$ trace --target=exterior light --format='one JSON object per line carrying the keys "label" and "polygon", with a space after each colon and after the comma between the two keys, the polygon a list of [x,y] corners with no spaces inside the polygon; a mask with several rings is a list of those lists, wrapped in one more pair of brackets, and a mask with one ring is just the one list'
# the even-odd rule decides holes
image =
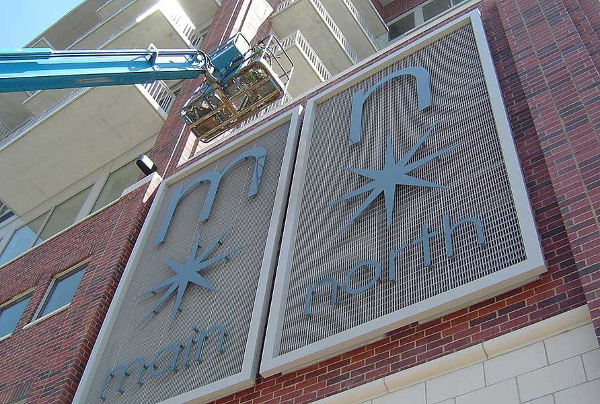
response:
{"label": "exterior light", "polygon": [[149,175],[157,171],[157,167],[154,163],[147,155],[143,154],[141,155],[140,155],[136,161],[136,164],[141,171],[146,175]]}

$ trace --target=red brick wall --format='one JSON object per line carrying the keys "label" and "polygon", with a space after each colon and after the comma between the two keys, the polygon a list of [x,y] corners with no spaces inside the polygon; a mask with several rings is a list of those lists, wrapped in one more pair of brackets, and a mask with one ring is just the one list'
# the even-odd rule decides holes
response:
{"label": "red brick wall", "polygon": [[[600,35],[600,7],[596,0],[485,0],[479,3],[521,162],[549,270],[540,280],[425,324],[411,324],[394,331],[376,342],[296,372],[258,380],[256,386],[222,399],[218,403],[303,403],[327,396],[467,347],[587,303],[591,310],[596,331],[600,337],[600,229],[597,216],[600,206],[600,77],[598,73],[598,39]],[[29,403],[70,402],[148,207],[142,201],[139,191],[16,261],[1,269],[0,302],[37,284],[31,303],[13,336],[0,343],[0,404],[27,394]],[[71,308],[26,330],[21,328],[31,317],[53,275],[86,258],[91,260]],[[161,173],[178,171],[189,134],[179,117],[180,107],[200,81],[186,83],[151,153]],[[244,0],[224,0],[204,43],[204,49],[211,49],[227,36]],[[422,1],[395,1],[385,8],[378,6],[387,22]],[[306,97],[296,102],[306,104]]]}
{"label": "red brick wall", "polygon": [[[0,403],[6,403],[19,398],[27,397],[27,403],[70,403],[77,387],[115,290],[141,227],[151,201],[142,202],[146,187],[142,187],[124,197],[113,205],[0,269],[0,303],[34,287],[33,295],[15,330],[11,336],[0,342]],[[57,274],[85,260],[89,261],[86,270],[71,304],[67,309],[28,328],[22,329],[31,320],[43,297],[53,277]]]}

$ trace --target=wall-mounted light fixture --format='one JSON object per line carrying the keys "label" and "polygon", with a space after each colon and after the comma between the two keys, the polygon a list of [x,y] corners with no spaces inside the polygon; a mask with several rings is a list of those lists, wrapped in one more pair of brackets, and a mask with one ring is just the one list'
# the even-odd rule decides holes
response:
{"label": "wall-mounted light fixture", "polygon": [[136,164],[141,171],[146,175],[149,175],[157,171],[157,167],[154,163],[147,155],[143,154],[141,155],[140,155],[136,161]]}

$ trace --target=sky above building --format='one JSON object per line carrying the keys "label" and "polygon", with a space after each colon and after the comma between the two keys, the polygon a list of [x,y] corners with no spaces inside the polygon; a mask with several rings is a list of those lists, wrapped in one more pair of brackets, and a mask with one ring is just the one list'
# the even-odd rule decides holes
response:
{"label": "sky above building", "polygon": [[79,4],[82,3],[82,0],[0,0],[0,48],[20,48],[30,41]]}

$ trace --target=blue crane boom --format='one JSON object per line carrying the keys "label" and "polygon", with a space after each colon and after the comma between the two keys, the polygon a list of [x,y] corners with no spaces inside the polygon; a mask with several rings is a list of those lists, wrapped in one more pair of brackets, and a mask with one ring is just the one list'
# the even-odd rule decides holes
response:
{"label": "blue crane boom", "polygon": [[58,50],[34,48],[13,50],[0,50],[0,92],[9,92],[137,84],[161,80],[194,79],[204,74],[204,82],[184,105],[180,114],[191,130],[202,142],[209,142],[221,132],[230,128],[252,115],[265,106],[284,96],[293,70],[293,63],[275,36],[269,36],[253,46],[239,33],[208,53],[194,49],[173,49],[159,50],[152,45],[147,49],[83,50]]}
{"label": "blue crane boom", "polygon": [[0,52],[0,92],[7,92],[104,86],[147,83],[157,80],[189,79],[198,77],[206,71],[207,59],[205,53],[192,49],[175,49],[159,50],[149,49],[93,50],[74,50],[58,51],[50,49],[29,49],[11,50]]}

